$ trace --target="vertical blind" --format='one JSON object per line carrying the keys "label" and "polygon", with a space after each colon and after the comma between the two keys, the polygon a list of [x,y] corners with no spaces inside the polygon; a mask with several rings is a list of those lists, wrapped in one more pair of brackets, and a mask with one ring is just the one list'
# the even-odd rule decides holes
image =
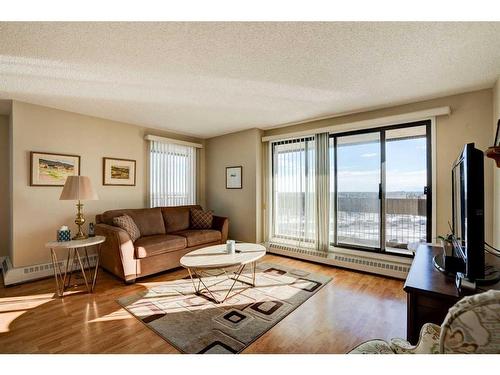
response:
{"label": "vertical blind", "polygon": [[196,150],[194,147],[162,142],[151,140],[150,143],[150,207],[165,206],[173,206],[195,204],[196,198]]}
{"label": "vertical blind", "polygon": [[299,247],[316,247],[316,212],[315,191],[316,187],[315,158],[316,151],[314,137],[308,137],[276,142],[272,143],[273,163],[273,192],[272,196],[273,206],[273,224],[271,241]]}
{"label": "vertical blind", "polygon": [[329,176],[330,172],[330,160],[329,156],[330,150],[330,142],[328,133],[321,133],[315,135],[316,145],[316,152],[317,156],[315,160],[316,166],[316,192],[315,197],[317,221],[316,248],[321,251],[328,251],[329,245],[330,199],[330,180]]}

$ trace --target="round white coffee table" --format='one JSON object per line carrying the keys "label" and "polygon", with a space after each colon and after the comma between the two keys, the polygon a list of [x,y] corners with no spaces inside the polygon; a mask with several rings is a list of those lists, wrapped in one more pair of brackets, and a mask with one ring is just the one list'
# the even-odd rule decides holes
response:
{"label": "round white coffee table", "polygon": [[[254,286],[255,286],[255,278],[256,262],[266,254],[266,249],[263,245],[248,243],[235,243],[236,250],[234,254],[227,254],[225,244],[211,246],[195,250],[183,256],[180,260],[180,264],[187,269],[193,284],[196,294],[201,294],[205,290],[209,293],[212,300],[216,303],[223,303],[229,296],[237,281]],[[230,288],[222,300],[217,299],[213,293],[204,281],[202,276],[205,270],[221,269],[229,278],[234,280]],[[247,264],[252,264],[252,282],[250,283],[243,280],[240,277],[244,268]],[[226,269],[236,267],[233,277],[228,276]],[[198,281],[196,284],[195,277]]]}

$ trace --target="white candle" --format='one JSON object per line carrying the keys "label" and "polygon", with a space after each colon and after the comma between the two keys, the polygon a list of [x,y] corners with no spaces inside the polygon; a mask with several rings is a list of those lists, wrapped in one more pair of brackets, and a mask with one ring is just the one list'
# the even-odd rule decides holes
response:
{"label": "white candle", "polygon": [[226,252],[229,254],[234,254],[235,252],[235,241],[233,240],[227,240],[226,243]]}

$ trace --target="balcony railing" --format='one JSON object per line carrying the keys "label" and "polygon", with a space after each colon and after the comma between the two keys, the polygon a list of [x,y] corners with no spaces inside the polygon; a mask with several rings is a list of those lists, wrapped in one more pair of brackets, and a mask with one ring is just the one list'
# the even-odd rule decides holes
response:
{"label": "balcony railing", "polygon": [[[377,196],[342,196],[338,196],[337,225],[330,225],[330,237],[333,242],[335,228],[337,231],[337,242],[362,246],[379,247],[380,231],[380,202]],[[395,248],[406,249],[409,243],[426,241],[427,229],[426,200],[424,196],[404,198],[386,198],[385,203],[386,217],[385,228],[386,248]],[[293,193],[282,193],[277,197],[278,209],[275,225],[275,236],[290,239],[296,238],[304,241],[315,241],[315,233],[314,217],[312,209],[307,216],[303,207]],[[360,193],[342,193],[346,195],[364,194]],[[331,217],[334,209],[330,209]],[[305,199],[302,193],[300,198]]]}

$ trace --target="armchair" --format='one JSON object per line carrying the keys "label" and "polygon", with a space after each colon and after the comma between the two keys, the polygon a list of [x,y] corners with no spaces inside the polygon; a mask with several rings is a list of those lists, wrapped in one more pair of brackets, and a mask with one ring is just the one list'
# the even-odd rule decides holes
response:
{"label": "armchair", "polygon": [[500,291],[491,290],[483,293],[463,298],[450,308],[441,327],[431,323],[427,323],[422,327],[418,343],[414,346],[405,340],[396,338],[387,343],[383,340],[371,340],[363,343],[351,350],[348,354],[424,354],[473,353],[477,354],[490,353],[500,353],[500,304]]}

